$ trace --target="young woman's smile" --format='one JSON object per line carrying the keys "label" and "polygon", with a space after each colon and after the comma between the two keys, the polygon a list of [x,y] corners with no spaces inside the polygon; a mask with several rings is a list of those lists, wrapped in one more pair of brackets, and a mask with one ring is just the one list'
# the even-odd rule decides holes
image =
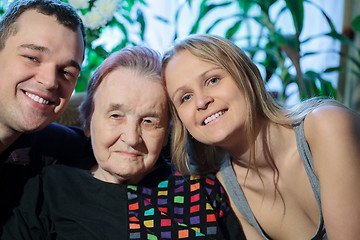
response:
{"label": "young woman's smile", "polygon": [[[213,145],[219,145],[226,139],[235,139],[235,135],[239,134],[238,130],[242,131],[247,111],[246,103],[243,93],[238,87],[230,74],[220,67],[212,63],[201,60],[186,50],[183,50],[170,60],[165,71],[166,86],[171,100],[174,105],[181,120],[192,136],[202,142]],[[227,141],[228,143],[235,141]]]}

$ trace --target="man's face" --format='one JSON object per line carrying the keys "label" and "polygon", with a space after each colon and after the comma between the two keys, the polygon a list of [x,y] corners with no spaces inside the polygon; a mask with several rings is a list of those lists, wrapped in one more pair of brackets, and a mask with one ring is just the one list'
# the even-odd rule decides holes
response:
{"label": "man's face", "polygon": [[165,90],[160,82],[140,75],[132,70],[122,69],[117,69],[108,74],[102,81],[96,91],[94,98],[94,111],[92,115],[90,126],[90,132],[93,150],[99,166],[94,176],[104,181],[119,183],[137,184],[152,168],[156,162],[160,153],[162,147],[166,140],[166,135],[169,121],[168,117],[167,99]]}
{"label": "man's face", "polygon": [[84,47],[83,40],[80,30],[75,32],[57,22],[55,17],[44,15],[34,10],[28,10],[21,15],[15,23],[17,31],[14,35],[10,35],[5,43],[5,47],[0,52],[0,131],[6,131],[23,133],[36,131],[41,129],[58,118],[66,108],[79,74],[83,58]]}

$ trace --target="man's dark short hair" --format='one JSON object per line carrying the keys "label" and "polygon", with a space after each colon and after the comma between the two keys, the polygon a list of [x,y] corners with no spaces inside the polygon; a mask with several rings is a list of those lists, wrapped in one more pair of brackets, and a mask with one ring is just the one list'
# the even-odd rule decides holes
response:
{"label": "man's dark short hair", "polygon": [[86,45],[86,36],[84,24],[74,8],[68,4],[59,0],[16,0],[11,3],[4,13],[1,19],[0,24],[0,51],[5,47],[5,43],[8,38],[11,34],[16,34],[17,30],[16,25],[17,20],[21,14],[28,10],[35,10],[45,15],[51,16],[55,16],[58,22],[63,25],[75,32],[79,29],[81,31],[84,43],[84,49]]}

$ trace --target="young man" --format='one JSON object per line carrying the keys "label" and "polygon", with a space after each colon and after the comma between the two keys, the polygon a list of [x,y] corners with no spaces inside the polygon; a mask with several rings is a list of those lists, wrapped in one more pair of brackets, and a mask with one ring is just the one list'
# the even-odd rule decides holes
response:
{"label": "young man", "polygon": [[81,65],[84,58],[85,40],[85,34],[84,25],[74,9],[67,4],[56,0],[19,0],[12,3],[2,17],[0,24],[0,196],[0,228],[11,213],[13,207],[17,205],[25,183],[29,178],[39,173],[43,166],[58,163],[81,166],[82,159],[86,161],[90,160],[92,155],[82,131],[54,124],[50,124],[62,114],[67,106],[81,69]]}

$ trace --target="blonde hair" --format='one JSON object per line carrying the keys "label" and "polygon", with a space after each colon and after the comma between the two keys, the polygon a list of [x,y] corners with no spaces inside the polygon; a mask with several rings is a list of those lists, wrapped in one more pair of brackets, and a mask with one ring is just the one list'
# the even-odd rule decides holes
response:
{"label": "blonde hair", "polygon": [[[250,163],[254,165],[257,172],[255,157],[255,130],[258,128],[265,130],[267,126],[260,126],[256,121],[259,117],[272,122],[283,125],[288,125],[303,118],[316,107],[330,100],[316,99],[311,99],[300,104],[291,109],[284,107],[276,102],[266,89],[265,85],[258,69],[248,56],[238,47],[229,40],[217,36],[202,34],[197,35],[191,35],[175,44],[172,48],[164,54],[162,62],[162,80],[165,85],[165,72],[168,62],[180,52],[186,50],[201,60],[217,65],[229,73],[237,85],[244,93],[248,111],[246,115],[246,120],[245,124],[248,146],[250,146]],[[201,174],[209,173],[218,171],[221,160],[224,153],[220,148],[203,144],[192,138],[188,133],[185,127],[182,123],[173,104],[170,102],[170,107],[173,121],[171,146],[172,152],[172,159],[177,170],[184,174],[190,174],[194,173]],[[278,171],[272,158],[265,138],[266,134],[263,134],[264,150],[268,163],[272,168],[274,172],[274,182],[276,186],[278,175]],[[190,159],[189,146],[195,159]],[[195,169],[190,165],[194,160]]]}

